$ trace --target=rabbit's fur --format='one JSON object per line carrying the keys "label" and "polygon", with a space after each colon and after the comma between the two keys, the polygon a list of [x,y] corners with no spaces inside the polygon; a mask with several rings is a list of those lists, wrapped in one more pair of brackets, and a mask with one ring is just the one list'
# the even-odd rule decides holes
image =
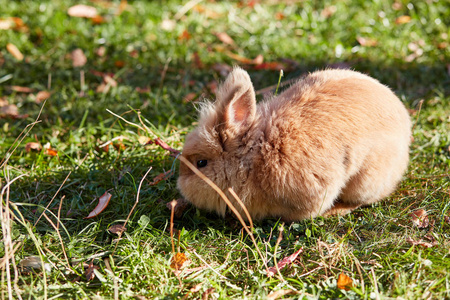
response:
{"label": "rabbit's fur", "polygon": [[[199,126],[187,136],[182,154],[186,158],[228,195],[236,208],[241,208],[226,190],[231,187],[245,204],[252,218],[281,217],[285,220],[292,221],[319,216],[347,212],[362,205],[371,204],[389,195],[395,189],[408,165],[411,124],[407,110],[391,90],[374,79],[358,72],[347,70],[328,70],[315,72],[303,78],[279,95],[256,104],[254,88],[247,72],[236,66],[218,90],[216,103],[203,103],[200,108]],[[226,211],[226,204],[217,193],[181,162],[178,187],[185,198],[198,207],[224,215]]]}

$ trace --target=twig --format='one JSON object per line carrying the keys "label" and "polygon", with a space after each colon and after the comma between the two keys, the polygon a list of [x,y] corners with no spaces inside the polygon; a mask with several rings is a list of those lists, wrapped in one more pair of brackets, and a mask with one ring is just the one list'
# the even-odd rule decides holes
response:
{"label": "twig", "polygon": [[274,264],[276,268],[278,276],[279,276],[282,281],[285,281],[279,269],[279,266],[278,266],[276,257],[277,253],[278,247],[281,241],[283,236],[284,226],[284,221],[279,228],[279,235],[276,242],[274,252]]}
{"label": "twig", "polygon": [[102,148],[108,145],[117,140],[119,140],[126,139],[130,141],[132,140],[127,137],[123,136],[118,136],[98,146],[100,148]]}
{"label": "twig", "polygon": [[45,213],[45,210],[42,215],[44,216],[54,229],[55,229],[61,244],[61,247],[65,258],[67,262],[67,266],[69,267],[70,270],[70,263],[65,250],[63,241],[59,231],[56,226],[52,221]]}
{"label": "twig", "polygon": [[422,106],[424,102],[423,98],[421,101],[420,99],[419,106],[419,107],[417,115],[416,121],[413,126],[411,130],[412,134],[413,133],[416,126],[418,122]]}
{"label": "twig", "polygon": [[[170,234],[171,238],[172,250],[173,255],[175,255],[175,249],[173,237],[173,233],[174,221],[173,223],[174,216],[174,212],[176,204],[176,202],[177,201],[173,200],[170,202],[171,208],[171,212],[170,229]],[[175,265],[177,265],[176,263]]]}
{"label": "twig", "polygon": [[108,109],[106,109],[106,111],[118,118],[125,122],[126,123],[136,127],[144,131],[145,131],[145,129],[138,125],[129,121],[122,117],[114,113]]}
{"label": "twig", "polygon": [[253,224],[252,219],[246,207],[243,203],[242,201],[234,191],[232,188],[229,188],[228,190],[230,193],[235,199],[241,207],[246,215],[247,218],[250,224],[250,228],[253,233]]}

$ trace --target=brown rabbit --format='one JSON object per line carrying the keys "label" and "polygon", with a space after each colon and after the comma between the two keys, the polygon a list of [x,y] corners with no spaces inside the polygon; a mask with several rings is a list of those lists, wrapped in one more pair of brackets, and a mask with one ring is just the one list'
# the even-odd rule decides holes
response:
{"label": "brown rabbit", "polygon": [[[410,118],[404,106],[391,90],[374,79],[358,72],[347,70],[328,70],[315,72],[303,78],[279,95],[256,104],[254,88],[247,72],[236,67],[217,91],[216,103],[202,103],[200,110],[199,126],[187,136],[182,155],[225,192],[236,208],[240,207],[226,191],[231,187],[237,193],[254,219],[269,217],[280,217],[289,221],[348,212],[360,206],[371,204],[389,195],[395,189],[408,165],[411,130]],[[225,215],[226,205],[215,191],[181,162],[178,187],[185,198],[198,207]]]}

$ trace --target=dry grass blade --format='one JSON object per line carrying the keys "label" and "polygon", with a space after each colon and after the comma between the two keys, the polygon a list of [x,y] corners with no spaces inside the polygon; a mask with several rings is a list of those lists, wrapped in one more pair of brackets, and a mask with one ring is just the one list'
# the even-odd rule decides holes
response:
{"label": "dry grass blade", "polygon": [[233,212],[241,223],[243,227],[247,232],[251,239],[259,255],[262,260],[267,272],[268,272],[268,268],[264,257],[259,249],[253,234],[249,229],[239,212],[235,208],[227,197],[220,188],[202,173],[190,162],[183,156],[181,155],[177,158],[187,166],[198,176],[203,180],[218,193],[228,206]]}
{"label": "dry grass blade", "polygon": [[[60,233],[57,226],[53,223],[51,219],[43,212],[43,215],[55,230],[58,236],[61,246],[62,251],[64,255],[65,259],[67,263],[67,268],[70,269],[70,263],[66,253],[63,241]],[[58,218],[58,224],[60,220]]]}
{"label": "dry grass blade", "polygon": [[242,201],[234,191],[232,188],[229,188],[228,190],[230,193],[235,199],[241,207],[244,212],[245,213],[248,220],[250,224],[250,228],[253,233],[253,222],[251,217],[246,207],[243,203]]}

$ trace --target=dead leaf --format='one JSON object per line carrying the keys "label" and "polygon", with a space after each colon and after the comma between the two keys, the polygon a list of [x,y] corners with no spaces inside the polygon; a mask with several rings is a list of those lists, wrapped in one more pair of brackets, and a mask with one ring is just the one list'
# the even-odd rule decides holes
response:
{"label": "dead leaf", "polygon": [[270,300],[274,300],[287,295],[295,294],[299,294],[299,292],[297,291],[285,289],[283,290],[272,291],[269,295],[268,294],[266,299]]}
{"label": "dead leaf", "polygon": [[87,59],[82,49],[78,48],[71,52],[71,56],[72,62],[73,67],[80,67],[84,66],[87,62]]}
{"label": "dead leaf", "polygon": [[5,116],[14,118],[18,116],[19,116],[19,112],[17,106],[13,104],[8,104],[0,107],[0,116],[3,117]]}
{"label": "dead leaf", "polygon": [[324,8],[321,12],[321,16],[325,18],[328,18],[335,14],[337,10],[337,7],[333,5],[332,5]]}
{"label": "dead leaf", "polygon": [[117,81],[113,79],[113,78],[108,75],[106,75],[103,79],[105,83],[113,87],[116,87],[117,85]]}
{"label": "dead leaf", "polygon": [[95,52],[98,56],[102,57],[104,56],[106,52],[106,48],[104,46],[100,46],[98,49],[97,48]]}
{"label": "dead leaf", "polygon": [[150,144],[152,140],[150,140],[152,139],[146,136],[139,136],[138,139],[139,144],[144,145]]}
{"label": "dead leaf", "polygon": [[220,32],[215,34],[218,39],[222,42],[229,45],[234,46],[235,44],[234,40],[226,33],[224,32]]}
{"label": "dead leaf", "polygon": [[92,260],[90,264],[88,266],[85,272],[85,274],[87,281],[90,281],[94,279],[95,277],[94,269],[99,269],[99,267],[94,265]]}
{"label": "dead leaf", "polygon": [[392,5],[392,9],[394,10],[398,10],[397,11],[402,9],[403,6],[401,2],[399,2],[395,1]]}
{"label": "dead leaf", "polygon": [[420,209],[410,213],[409,216],[412,218],[413,224],[419,228],[427,228],[429,225],[429,221],[428,216],[426,211],[422,209]]}
{"label": "dead leaf", "polygon": [[191,39],[191,34],[186,30],[185,30],[178,36],[178,40],[182,41],[186,41]]}
{"label": "dead leaf", "polygon": [[94,7],[81,4],[70,7],[67,12],[70,16],[74,17],[87,18],[93,18],[97,16],[98,14],[97,9]]}
{"label": "dead leaf", "polygon": [[165,150],[166,150],[170,152],[175,156],[179,155],[180,153],[181,152],[177,150],[172,148],[167,144],[159,138],[157,138],[153,140],[153,144],[154,142],[157,146],[158,145]]}
{"label": "dead leaf", "polygon": [[148,87],[140,88],[142,87],[137,87],[135,88],[136,92],[141,93],[147,93],[151,92],[151,89]]}
{"label": "dead leaf", "polygon": [[28,154],[31,151],[38,151],[42,150],[42,145],[41,147],[40,143],[34,142],[30,142],[26,144],[25,149]]}
{"label": "dead leaf", "polygon": [[92,218],[100,214],[108,205],[112,196],[110,193],[106,192],[99,198],[99,202],[98,204],[92,212],[86,217],[83,219],[87,219]]}
{"label": "dead leaf", "polygon": [[15,58],[20,61],[22,61],[24,58],[23,54],[20,51],[14,44],[10,43],[8,43],[6,47],[8,52]]}
{"label": "dead leaf", "polygon": [[26,31],[29,29],[28,28],[25,24],[21,18],[17,17],[11,17],[4,19],[0,19],[0,30],[11,30],[9,29],[15,30]]}
{"label": "dead leaf", "polygon": [[195,64],[198,69],[202,69],[204,67],[203,62],[202,62],[198,53],[199,52],[194,52],[193,55],[193,59]]}
{"label": "dead leaf", "polygon": [[402,24],[409,23],[411,21],[411,17],[406,15],[404,15],[399,17],[395,20],[396,25],[397,24]]}
{"label": "dead leaf", "polygon": [[166,203],[166,207],[170,210],[172,210],[172,207],[173,207],[174,213],[174,217],[177,218],[181,218],[184,212],[189,205],[189,202],[187,201],[183,198],[178,198],[180,199],[175,200],[175,206],[172,206],[172,203],[173,201]]}
{"label": "dead leaf", "polygon": [[173,31],[176,26],[176,22],[172,20],[168,19],[166,19],[162,21],[160,26],[163,30],[168,31]]}
{"label": "dead leaf", "polygon": [[114,65],[119,68],[121,68],[125,66],[125,62],[120,60],[118,60],[114,62]]}
{"label": "dead leaf", "polygon": [[116,13],[116,16],[120,15],[127,7],[127,0],[121,0],[120,4],[119,5],[118,9]]}
{"label": "dead leaf", "polygon": [[217,63],[212,66],[212,67],[214,71],[219,72],[219,73],[222,77],[226,77],[233,69],[232,67],[226,64]]}
{"label": "dead leaf", "polygon": [[45,154],[49,156],[52,156],[53,157],[58,155],[58,151],[52,148],[48,148],[46,149],[45,150]]}
{"label": "dead leaf", "polygon": [[170,170],[163,173],[158,174],[153,180],[153,181],[148,184],[151,186],[155,185],[164,180],[166,180],[170,177],[171,177],[173,173],[172,170]]}
{"label": "dead leaf", "polygon": [[[279,261],[277,265],[278,266],[278,270],[280,270],[286,266],[286,265],[291,263],[296,259],[299,254],[303,252],[303,248],[300,248],[299,250],[288,256]],[[270,267],[267,274],[268,277],[271,277],[277,273],[277,268],[275,265],[274,267]]]}
{"label": "dead leaf", "polygon": [[97,15],[95,16],[91,18],[90,18],[93,24],[95,25],[99,25],[105,23],[106,21],[101,15]]}
{"label": "dead leaf", "polygon": [[11,90],[15,91],[16,92],[26,93],[30,93],[34,92],[34,89],[28,87],[18,86],[11,86]]}
{"label": "dead leaf", "polygon": [[284,64],[283,63],[275,62],[268,62],[266,63],[262,63],[258,65],[255,66],[255,69],[258,70],[272,70],[276,71],[285,70],[286,68]]}
{"label": "dead leaf", "polygon": [[121,234],[125,231],[126,231],[126,227],[122,224],[116,224],[109,227],[108,231],[114,234],[120,235]]}
{"label": "dead leaf", "polygon": [[51,93],[47,91],[41,91],[37,93],[35,97],[35,102],[39,104],[43,102],[44,100],[48,99],[51,95]]}
{"label": "dead leaf", "polygon": [[172,259],[170,264],[171,268],[176,269],[174,270],[179,270],[187,266],[189,262],[189,261],[185,254],[183,253],[177,252]]}
{"label": "dead leaf", "polygon": [[227,51],[224,53],[231,58],[242,63],[247,64],[252,64],[257,65],[262,64],[264,59],[262,55],[260,54],[256,57],[254,59],[250,59],[234,53]]}
{"label": "dead leaf", "polygon": [[356,38],[359,44],[364,47],[372,47],[377,45],[378,43],[378,41],[374,39],[358,36],[357,38]]}
{"label": "dead leaf", "polygon": [[431,242],[433,243],[426,242],[422,240],[418,240],[418,241],[412,239],[412,238],[409,237],[405,239],[409,244],[414,245],[418,245],[423,246],[427,248],[429,248],[433,247],[437,245],[437,241]]}
{"label": "dead leaf", "polygon": [[187,94],[183,99],[184,102],[187,103],[192,101],[197,98],[197,93],[192,92],[192,93]]}
{"label": "dead leaf", "polygon": [[353,287],[353,282],[351,278],[345,274],[344,273],[340,273],[338,277],[337,283],[337,287],[340,289],[349,290]]}

